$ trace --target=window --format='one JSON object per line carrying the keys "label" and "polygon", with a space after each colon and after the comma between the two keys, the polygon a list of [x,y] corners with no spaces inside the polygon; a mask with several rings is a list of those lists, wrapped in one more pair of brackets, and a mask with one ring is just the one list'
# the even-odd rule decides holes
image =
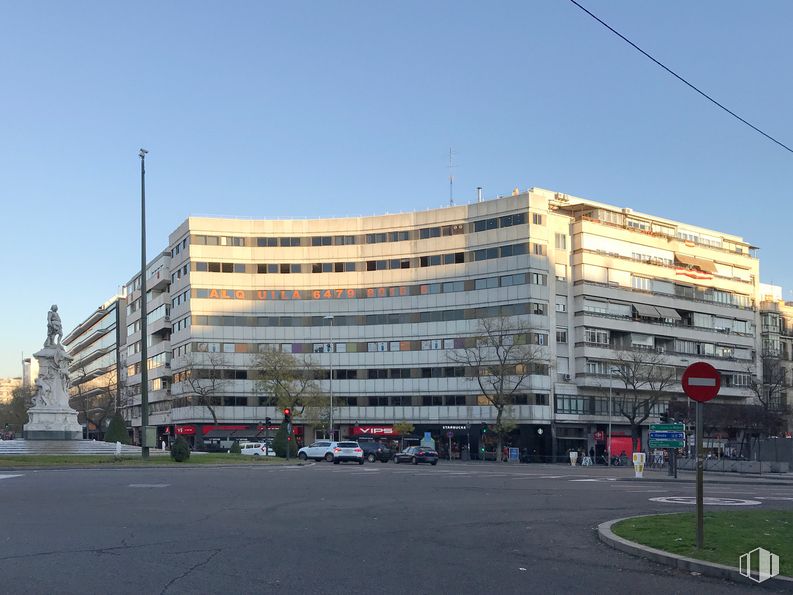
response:
{"label": "window", "polygon": [[547,275],[539,273],[530,273],[530,283],[536,285],[547,285]]}
{"label": "window", "polygon": [[567,312],[567,296],[556,296],[555,305],[555,312]]}
{"label": "window", "polygon": [[555,235],[555,248],[558,250],[566,250],[566,235],[557,233]]}
{"label": "window", "polygon": [[557,329],[556,332],[556,339],[557,343],[567,343],[568,332],[567,329]]}
{"label": "window", "polygon": [[543,225],[543,215],[542,215],[538,213],[533,213],[532,216],[532,223],[535,225]]}
{"label": "window", "polygon": [[584,334],[585,338],[585,342],[589,343],[605,345],[609,345],[609,331],[598,329],[592,329],[586,328]]}
{"label": "window", "polygon": [[537,315],[547,315],[547,305],[540,303],[530,303],[530,313]]}
{"label": "window", "polygon": [[546,251],[545,249],[545,245],[541,244],[535,244],[532,244],[532,253],[535,255],[545,255]]}
{"label": "window", "polygon": [[567,275],[567,267],[565,264],[561,264],[557,263],[555,266],[555,274],[556,280],[561,282],[566,281]]}
{"label": "window", "polygon": [[632,275],[631,278],[631,285],[633,289],[641,291],[651,291],[651,279],[643,277]]}
{"label": "window", "polygon": [[207,263],[208,271],[209,272],[221,272],[221,263],[213,262],[209,262],[211,263]]}

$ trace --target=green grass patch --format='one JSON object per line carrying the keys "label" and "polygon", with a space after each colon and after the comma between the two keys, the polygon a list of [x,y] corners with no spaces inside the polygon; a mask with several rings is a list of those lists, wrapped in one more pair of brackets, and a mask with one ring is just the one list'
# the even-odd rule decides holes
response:
{"label": "green grass patch", "polygon": [[192,453],[188,461],[181,463],[174,462],[169,455],[154,455],[145,460],[138,456],[123,456],[117,459],[112,455],[28,455],[0,456],[0,468],[51,467],[73,467],[120,466],[128,467],[143,466],[171,466],[200,465],[237,465],[244,464],[262,465],[283,463],[285,459],[274,457],[257,457],[238,454],[222,453],[210,453],[200,454]]}
{"label": "green grass patch", "polygon": [[739,556],[758,547],[762,547],[778,555],[780,560],[780,574],[793,577],[793,511],[767,510],[706,512],[704,518],[704,549],[698,550],[695,545],[695,512],[642,517],[623,521],[612,526],[612,532],[621,537],[651,547],[680,555],[738,568]]}

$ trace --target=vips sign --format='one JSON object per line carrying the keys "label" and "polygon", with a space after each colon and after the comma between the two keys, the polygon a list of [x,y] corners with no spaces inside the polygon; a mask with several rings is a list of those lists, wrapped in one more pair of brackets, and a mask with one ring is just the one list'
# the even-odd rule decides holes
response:
{"label": "vips sign", "polygon": [[354,426],[352,429],[352,434],[356,436],[396,436],[400,434],[391,426],[383,426],[379,425],[373,426],[368,425],[366,426]]}

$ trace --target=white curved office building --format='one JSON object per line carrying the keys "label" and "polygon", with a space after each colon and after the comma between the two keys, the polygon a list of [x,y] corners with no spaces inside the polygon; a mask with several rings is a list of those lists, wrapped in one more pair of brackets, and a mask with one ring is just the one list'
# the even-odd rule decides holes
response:
{"label": "white curved office building", "polygon": [[[609,375],[617,352],[646,350],[662,354],[664,363],[680,372],[695,358],[708,360],[723,373],[725,402],[743,403],[752,393],[746,388],[757,345],[758,263],[751,246],[738,237],[540,189],[467,205],[393,215],[312,220],[255,220],[190,217],[170,235],[168,247],[148,268],[150,422],[164,432],[198,436],[215,431],[208,408],[196,404],[183,380],[186,364],[205,353],[222,362],[224,381],[215,409],[222,432],[254,432],[265,417],[280,419],[268,396],[259,393],[249,373],[254,354],[272,348],[312,359],[321,370],[333,368],[334,416],[340,435],[391,435],[394,423],[406,421],[442,440],[478,453],[484,425],[494,422],[495,410],[482,401],[470,372],[449,357],[475,335],[480,318],[514,316],[532,327],[529,338],[543,357],[512,406],[513,445],[539,456],[596,446],[608,420],[608,388],[615,380]],[[128,285],[126,353],[128,381],[125,413],[133,426],[140,424],[140,294],[135,277]],[[625,418],[613,415],[614,435],[626,433]],[[314,440],[314,427],[299,428],[300,440]],[[666,403],[660,402],[645,422],[655,421]],[[681,391],[678,384],[668,389],[670,399]],[[328,374],[320,383],[330,391]]]}

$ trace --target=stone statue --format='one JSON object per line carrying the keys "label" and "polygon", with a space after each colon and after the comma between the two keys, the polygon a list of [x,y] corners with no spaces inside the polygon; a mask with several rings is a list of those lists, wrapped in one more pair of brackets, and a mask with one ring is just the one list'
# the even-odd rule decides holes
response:
{"label": "stone statue", "polygon": [[[52,305],[47,317],[47,337],[44,348],[62,344],[61,341],[63,336],[61,319],[58,313],[58,305]],[[57,344],[56,341],[56,336],[57,338]]]}
{"label": "stone statue", "polygon": [[63,334],[62,325],[57,306],[53,304],[47,316],[47,338],[43,348],[33,356],[39,361],[39,373],[35,381],[36,391],[32,406],[28,411],[28,420],[23,429],[23,437],[30,440],[77,440],[82,438],[82,428],[78,422],[77,412],[69,406],[69,367],[72,359],[61,343]]}

